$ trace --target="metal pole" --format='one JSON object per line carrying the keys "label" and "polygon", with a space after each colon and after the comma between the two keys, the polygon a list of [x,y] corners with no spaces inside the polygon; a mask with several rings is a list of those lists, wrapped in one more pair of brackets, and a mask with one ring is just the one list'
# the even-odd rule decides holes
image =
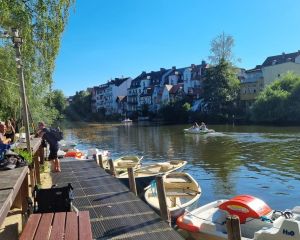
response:
{"label": "metal pole", "polygon": [[[31,153],[30,138],[29,123],[27,103],[25,87],[24,76],[22,63],[21,58],[21,52],[20,50],[21,42],[17,42],[13,41],[14,43],[14,48],[16,49],[16,53],[17,69],[19,77],[20,85],[20,93],[22,102],[23,112],[23,118],[25,127],[26,139],[27,151]],[[18,30],[15,29],[11,32],[13,33],[13,37],[19,37]]]}

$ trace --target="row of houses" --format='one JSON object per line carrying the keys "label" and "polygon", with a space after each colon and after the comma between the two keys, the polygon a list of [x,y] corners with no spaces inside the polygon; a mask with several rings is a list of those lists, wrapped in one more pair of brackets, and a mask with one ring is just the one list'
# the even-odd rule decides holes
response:
{"label": "row of houses", "polygon": [[[173,67],[170,69],[161,68],[159,71],[143,72],[135,78],[127,77],[116,78],[102,85],[96,86],[91,89],[92,97],[92,112],[98,112],[104,110],[106,115],[115,114],[130,114],[137,111],[142,110],[143,106],[147,106],[149,111],[156,112],[163,106],[187,96],[196,101],[201,99],[203,92],[203,83],[206,71],[210,66],[203,60],[200,65],[192,64],[187,67],[179,68]],[[300,51],[287,54],[283,53],[279,55],[268,57],[261,65],[257,65],[254,69],[247,70],[239,68],[237,72],[237,76],[241,83],[241,88],[240,97],[245,108],[249,108],[261,91],[268,85],[288,71],[292,71],[300,75]]]}

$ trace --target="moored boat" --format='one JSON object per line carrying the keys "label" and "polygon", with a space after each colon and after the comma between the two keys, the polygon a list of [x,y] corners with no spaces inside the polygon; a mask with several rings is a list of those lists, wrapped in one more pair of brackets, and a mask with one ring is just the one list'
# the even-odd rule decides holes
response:
{"label": "moored boat", "polygon": [[210,203],[192,211],[178,218],[177,223],[178,227],[187,231],[195,238],[197,239],[209,236],[215,239],[223,240],[228,239],[226,225],[226,217],[229,215],[236,215],[240,218],[242,239],[267,240],[277,240],[300,239],[300,206],[295,207],[293,210],[279,211],[271,209],[266,203],[259,199],[249,195],[240,195],[228,200],[220,200]]}
{"label": "moored boat", "polygon": [[[127,172],[127,168],[131,168],[136,169],[140,168],[142,159],[143,159],[143,156],[137,156],[131,155],[133,156],[123,156],[119,158],[114,160],[113,163],[114,163],[115,171],[119,174],[126,172]],[[108,167],[109,169],[109,166]]]}
{"label": "moored boat", "polygon": [[[183,160],[169,160],[171,161],[157,163],[143,166],[141,168],[134,170],[134,174],[138,193],[139,193],[143,192],[145,187],[147,187],[150,183],[155,177],[156,176],[160,174],[164,174],[176,171],[180,169],[187,164],[187,162]],[[129,187],[128,173],[126,172],[117,176],[118,179],[127,186]]]}
{"label": "moored boat", "polygon": [[[199,185],[193,177],[187,173],[183,172],[173,172],[166,174],[163,178],[165,189],[167,205],[171,215],[172,220],[176,220],[180,216],[186,212],[184,211],[190,211],[196,208],[199,199],[201,195],[201,189]],[[160,209],[155,181],[146,189],[144,196],[147,203],[153,208],[157,211]]]}

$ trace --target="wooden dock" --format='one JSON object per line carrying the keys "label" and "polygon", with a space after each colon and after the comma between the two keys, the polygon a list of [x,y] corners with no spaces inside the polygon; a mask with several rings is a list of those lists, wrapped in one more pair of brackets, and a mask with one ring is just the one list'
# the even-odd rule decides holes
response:
{"label": "wooden dock", "polygon": [[90,214],[93,237],[95,239],[183,239],[181,235],[172,228],[157,215],[147,204],[130,192],[128,188],[122,184],[119,180],[111,176],[98,166],[94,160],[78,160],[70,161],[66,160],[61,162],[62,172],[53,174],[53,184],[57,184],[61,186],[71,183],[74,189],[75,199],[73,203],[76,208],[81,211],[87,210]]}

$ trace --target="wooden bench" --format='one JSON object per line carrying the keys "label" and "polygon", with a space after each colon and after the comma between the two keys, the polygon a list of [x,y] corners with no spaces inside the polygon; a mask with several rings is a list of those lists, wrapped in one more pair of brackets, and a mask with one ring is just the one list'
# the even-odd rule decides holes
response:
{"label": "wooden bench", "polygon": [[91,240],[92,236],[90,220],[89,213],[88,211],[79,211],[78,214],[75,212],[64,212],[54,213],[32,214],[29,218],[21,235],[19,239],[22,240],[57,240],[61,239],[68,240]]}

